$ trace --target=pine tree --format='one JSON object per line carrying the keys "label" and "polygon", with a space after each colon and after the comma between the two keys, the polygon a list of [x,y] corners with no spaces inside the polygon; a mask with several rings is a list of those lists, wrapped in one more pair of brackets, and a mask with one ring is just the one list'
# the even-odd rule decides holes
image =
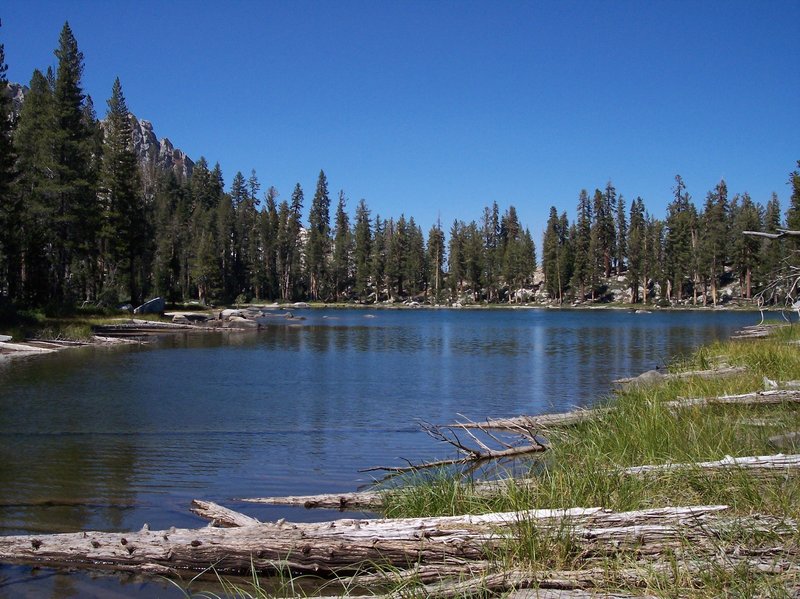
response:
{"label": "pine tree", "polygon": [[725,267],[729,238],[729,205],[727,195],[727,186],[724,180],[717,185],[713,191],[708,193],[703,214],[703,235],[701,245],[701,251],[702,265],[706,283],[710,286],[711,298],[714,305],[718,304],[718,287]]}
{"label": "pine tree", "polygon": [[787,228],[791,230],[800,230],[800,159],[797,162],[797,169],[790,173],[788,182],[791,188],[790,205],[787,214]]}
{"label": "pine tree", "polygon": [[735,197],[731,204],[731,246],[733,253],[733,266],[738,277],[742,295],[746,299],[752,298],[753,273],[757,267],[760,240],[755,237],[741,234],[745,231],[762,230],[762,216],[759,209],[751,199],[746,192],[740,197]]}
{"label": "pine tree", "polygon": [[333,289],[337,301],[341,300],[350,286],[352,269],[352,262],[353,237],[350,227],[349,218],[345,210],[346,202],[344,191],[340,191],[335,218],[335,231],[332,263]]}
{"label": "pine tree", "polygon": [[469,282],[473,297],[473,301],[478,301],[481,295],[484,255],[483,237],[475,221],[471,221],[469,225],[462,229],[463,243],[462,247],[463,255],[464,277]]}
{"label": "pine tree", "polygon": [[422,230],[416,223],[413,217],[410,217],[407,226],[407,233],[406,256],[404,268],[405,272],[404,280],[405,280],[407,294],[414,297],[426,292],[427,272],[428,267],[425,246],[425,242]]}
{"label": "pine tree", "polygon": [[625,260],[628,250],[628,225],[626,219],[625,201],[621,193],[617,198],[616,215],[616,255],[617,275],[621,275],[625,268]]}
{"label": "pine tree", "polygon": [[[797,163],[798,168],[790,173],[788,182],[791,188],[790,204],[786,215],[787,229],[796,231],[800,229],[800,159]],[[793,247],[794,251],[793,263],[800,266],[800,238],[795,237],[788,243]]]}
{"label": "pine tree", "polygon": [[545,287],[551,299],[557,299],[560,304],[563,300],[562,291],[564,286],[561,278],[562,271],[560,267],[561,263],[560,255],[561,249],[561,238],[562,236],[560,231],[561,223],[555,206],[551,206],[542,244],[543,262],[542,262],[545,280]]}
{"label": "pine tree", "polygon": [[54,232],[52,219],[55,196],[51,174],[55,171],[54,156],[52,150],[55,125],[53,89],[50,79],[36,69],[31,79],[29,90],[20,112],[14,138],[18,177],[14,202],[4,206],[9,218],[19,218],[17,225],[19,245],[19,260],[13,265],[14,273],[9,276],[18,280],[21,290],[16,295],[28,304],[38,305],[50,300],[55,267],[50,249]]}
{"label": "pine tree", "polygon": [[429,230],[427,246],[429,270],[428,287],[432,292],[434,304],[440,301],[444,278],[445,244],[445,240],[440,221]]}
{"label": "pine tree", "polygon": [[310,298],[318,301],[325,289],[327,273],[327,262],[330,252],[330,205],[331,201],[328,192],[327,179],[323,170],[320,170],[316,190],[309,213],[309,223],[308,238],[306,248],[306,268],[309,276],[310,292]]}
{"label": "pine tree", "polygon": [[108,258],[104,271],[105,279],[111,287],[112,295],[109,299],[116,301],[118,292],[123,289],[134,306],[140,302],[139,286],[137,282],[137,270],[140,266],[147,237],[144,202],[142,197],[137,160],[132,147],[132,133],[128,110],[118,77],[114,83],[108,104],[100,186],[98,197],[103,210],[103,221],[101,239],[101,254]]}
{"label": "pine tree", "polygon": [[[779,241],[767,239],[761,239],[760,258],[758,269],[758,280],[765,283],[775,279],[777,274],[783,265],[786,255],[786,244]],[[770,200],[766,206],[764,214],[764,231],[773,233],[782,228],[781,217],[781,205],[776,193],[773,193]]]}
{"label": "pine tree", "polygon": [[573,243],[574,259],[572,285],[580,301],[585,299],[587,286],[590,286],[591,238],[592,211],[587,191],[583,188],[579,195],[577,210],[577,218]]}
{"label": "pine tree", "polygon": [[691,204],[691,197],[685,191],[686,187],[680,175],[675,176],[674,199],[668,207],[668,214],[666,222],[666,228],[665,253],[667,261],[666,266],[668,281],[667,297],[671,298],[673,288],[675,297],[678,301],[682,300],[686,281],[692,276],[692,270],[693,246],[692,242],[693,222],[693,212]]}
{"label": "pine tree", "polygon": [[275,187],[270,186],[266,193],[264,209],[261,214],[260,240],[261,245],[264,277],[263,281],[265,297],[274,300],[280,296],[277,262],[277,249],[279,222],[277,204],[278,192]]}
{"label": "pine tree", "polygon": [[453,225],[451,226],[448,244],[448,282],[450,289],[452,299],[457,299],[463,288],[463,283],[465,275],[464,258],[464,243],[462,232],[464,225],[462,221],[454,220]]}
{"label": "pine tree", "polygon": [[91,137],[84,120],[84,97],[81,86],[83,58],[69,24],[65,23],[60,36],[59,47],[55,52],[58,62],[54,91],[54,105],[55,127],[53,132],[54,184],[53,229],[50,233],[54,270],[54,277],[51,283],[52,298],[63,301],[74,291],[86,291],[73,288],[72,274],[75,269],[88,270],[86,263],[89,259],[96,235],[100,212],[97,205],[91,166]]}
{"label": "pine tree", "polygon": [[376,215],[372,248],[371,267],[371,274],[375,287],[375,303],[379,302],[386,288],[386,284],[385,280],[386,276],[385,272],[386,264],[386,223],[381,219],[380,215]]}
{"label": "pine tree", "polygon": [[7,66],[5,62],[4,45],[0,42],[0,289],[6,288],[10,299],[15,300],[19,298],[22,242],[19,225],[22,218],[22,204],[14,189],[15,177],[15,154],[12,142],[12,109],[6,76]]}
{"label": "pine tree", "polygon": [[645,250],[644,246],[646,233],[645,226],[645,211],[643,201],[640,196],[632,202],[630,210],[628,245],[628,262],[627,281],[630,288],[631,303],[640,303],[639,286],[646,286],[646,282],[643,278],[645,255]]}
{"label": "pine tree", "polygon": [[371,271],[372,243],[372,230],[370,218],[370,212],[363,197],[357,206],[355,216],[354,249],[354,261],[355,279],[354,292],[362,300],[366,299],[367,291],[369,286]]}
{"label": "pine tree", "polygon": [[502,272],[502,257],[500,245],[500,226],[499,209],[497,202],[493,202],[492,207],[485,207],[483,215],[482,228],[484,243],[484,256],[483,263],[484,267],[483,278],[486,291],[487,301],[492,302],[499,300],[499,285]]}
{"label": "pine tree", "polygon": [[608,220],[605,207],[605,202],[603,194],[600,190],[596,188],[592,202],[592,219],[590,232],[589,255],[587,274],[587,283],[590,289],[591,300],[595,301],[601,277],[606,273],[606,268],[610,268],[609,251],[607,250],[608,242],[606,237],[607,227],[604,223]]}

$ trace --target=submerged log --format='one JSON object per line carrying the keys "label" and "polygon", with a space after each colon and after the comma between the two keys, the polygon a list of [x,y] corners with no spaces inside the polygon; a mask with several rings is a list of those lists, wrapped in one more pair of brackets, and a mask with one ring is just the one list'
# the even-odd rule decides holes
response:
{"label": "submerged log", "polygon": [[519,535],[525,526],[534,526],[538,530],[562,534],[567,526],[574,538],[594,554],[613,553],[625,547],[640,553],[656,553],[689,539],[698,540],[714,531],[709,518],[727,506],[694,506],[617,513],[599,508],[575,508],[564,510],[543,510],[429,518],[358,520],[346,519],[314,524],[262,523],[230,528],[177,529],[120,533],[98,531],[47,535],[0,536],[0,562],[149,571],[203,570],[212,565],[219,573],[272,572],[282,567],[295,571],[327,574],[377,568],[384,566],[407,568],[415,564],[437,564],[485,560],[506,542],[507,538]]}
{"label": "submerged log", "polygon": [[755,471],[794,470],[800,468],[800,455],[789,455],[778,454],[765,456],[752,456],[735,458],[727,455],[723,460],[692,463],[669,463],[657,465],[646,465],[626,468],[620,471],[625,474],[635,475],[670,471],[684,469],[721,470],[740,469]]}
{"label": "submerged log", "polygon": [[677,409],[691,407],[699,407],[717,404],[741,404],[739,405],[794,403],[800,402],[800,390],[794,389],[774,389],[770,390],[741,394],[710,397],[681,399],[665,402],[664,405],[671,409]]}

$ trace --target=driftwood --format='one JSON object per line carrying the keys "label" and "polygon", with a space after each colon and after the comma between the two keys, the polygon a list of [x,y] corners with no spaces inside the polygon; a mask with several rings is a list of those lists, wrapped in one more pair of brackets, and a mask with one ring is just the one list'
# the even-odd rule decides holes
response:
{"label": "driftwood", "polygon": [[[300,506],[310,509],[314,508],[348,510],[362,509],[367,510],[377,510],[383,507],[386,494],[397,493],[414,492],[413,488],[402,488],[396,489],[391,489],[381,492],[370,491],[298,496],[283,496],[244,498],[239,498],[238,501],[253,503],[276,505]],[[534,483],[534,479],[524,478],[502,479],[476,482],[471,485],[470,491],[478,496],[490,497],[512,485],[522,487]]]}
{"label": "driftwood", "polygon": [[663,373],[659,371],[649,371],[634,377],[624,378],[611,381],[615,384],[627,384],[643,382],[650,382],[676,380],[680,380],[694,377],[706,379],[739,374],[746,371],[746,367],[732,366],[722,366],[717,368],[702,370],[689,371],[674,373]]}
{"label": "driftwood", "polygon": [[[800,468],[800,455],[777,455],[737,457],[726,456],[723,460],[692,463],[671,463],[656,465],[646,465],[624,468],[619,472],[629,475],[636,475],[684,469],[721,470],[739,468],[755,472],[782,470],[794,470]],[[397,492],[414,492],[410,489],[399,488],[380,492],[373,491],[297,496],[285,496],[242,498],[237,500],[244,502],[277,505],[302,506],[306,508],[379,510],[383,506],[385,495]],[[535,479],[523,478],[474,482],[468,490],[479,497],[490,497],[513,485],[523,488],[536,482]],[[218,515],[215,511],[192,509],[192,511],[210,520],[217,519],[223,526],[227,520],[224,515]],[[790,433],[770,438],[770,442],[783,440],[787,443],[800,443],[800,433]],[[216,509],[230,511],[215,504],[195,500],[194,504],[203,504],[212,506]]]}
{"label": "driftwood", "polygon": [[739,404],[743,405],[760,404],[768,404],[795,403],[800,402],[800,390],[792,389],[776,389],[742,394],[700,398],[682,398],[677,400],[665,402],[664,405],[671,409],[720,404]]}
{"label": "driftwood", "polygon": [[488,430],[505,430],[513,432],[518,430],[533,431],[542,431],[550,428],[567,427],[593,418],[601,415],[607,411],[604,407],[594,409],[579,409],[564,413],[558,413],[529,416],[523,415],[510,418],[491,418],[479,423],[471,422],[457,423],[451,426],[465,428]]}
{"label": "driftwood", "polygon": [[640,554],[654,554],[687,540],[698,543],[715,530],[715,516],[727,506],[693,506],[617,513],[599,508],[576,508],[564,510],[543,510],[429,518],[358,520],[345,519],[313,524],[261,523],[229,528],[177,529],[123,533],[95,532],[0,537],[0,562],[142,571],[168,573],[178,570],[203,570],[212,565],[219,573],[272,572],[283,567],[299,572],[330,573],[354,571],[384,566],[407,568],[414,564],[443,564],[461,561],[485,560],[511,537],[519,534],[521,524],[534,526],[540,531],[563,535],[566,530],[593,555],[612,554],[625,547]]}
{"label": "driftwood", "polygon": [[795,431],[769,437],[768,442],[774,447],[795,449],[800,448],[800,432]]}
{"label": "driftwood", "polygon": [[299,496],[281,496],[246,498],[240,498],[239,501],[274,505],[301,506],[310,509],[314,508],[348,510],[353,509],[376,510],[384,505],[383,494],[379,492],[365,491],[363,492],[351,492],[335,494],[323,494]]}
{"label": "driftwood", "polygon": [[634,475],[663,472],[684,469],[723,470],[734,469],[743,469],[755,471],[794,470],[800,468],[800,455],[790,455],[776,454],[778,455],[743,457],[735,458],[727,455],[723,460],[692,463],[671,463],[656,465],[647,465],[625,468],[621,473]]}
{"label": "driftwood", "polygon": [[[461,424],[445,426],[434,425],[423,421],[421,425],[423,431],[436,440],[448,444],[457,450],[461,457],[414,464],[409,462],[409,466],[378,466],[359,470],[363,472],[382,471],[398,474],[424,469],[470,463],[478,463],[545,451],[549,446],[536,436],[535,432],[523,427],[517,427],[510,431],[522,437],[529,444],[521,445],[515,445],[497,437],[484,427],[479,425],[475,427],[484,433],[487,439],[482,439],[470,431],[468,426]],[[471,441],[475,445],[470,445],[459,438],[459,432],[463,432]],[[493,442],[501,447],[499,450],[487,444]]]}
{"label": "driftwood", "polygon": [[251,526],[261,524],[261,522],[257,519],[224,507],[212,502],[194,499],[192,503],[191,511],[197,515],[211,521],[212,526],[233,527]]}

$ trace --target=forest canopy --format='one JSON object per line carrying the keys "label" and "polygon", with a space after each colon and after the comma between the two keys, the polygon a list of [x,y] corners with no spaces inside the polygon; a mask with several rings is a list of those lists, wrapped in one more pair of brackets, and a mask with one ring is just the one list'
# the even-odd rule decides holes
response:
{"label": "forest canopy", "polygon": [[0,44],[0,301],[23,307],[87,302],[110,307],[159,295],[174,303],[191,300],[210,303],[311,300],[366,303],[406,300],[434,303],[495,303],[537,300],[578,302],[607,301],[612,280],[626,288],[626,302],[720,303],[725,289],[742,298],[751,298],[793,254],[794,246],[742,235],[745,230],[774,231],[782,227],[800,229],[800,166],[788,176],[792,199],[784,221],[776,193],[762,205],[744,192],[732,194],[722,180],[696,206],[680,174],[674,177],[673,197],[662,220],[648,211],[642,198],[625,199],[609,180],[601,189],[578,191],[575,221],[552,206],[539,250],[531,232],[519,221],[513,204],[502,210],[495,201],[469,221],[457,219],[447,226],[437,223],[425,232],[412,215],[374,216],[364,198],[356,203],[352,214],[344,190],[332,196],[325,172],[321,170],[309,204],[298,182],[287,201],[271,186],[264,190],[254,170],[248,177],[237,171],[226,188],[220,167],[200,158],[190,171],[173,165],[154,167],[137,153],[134,142],[135,117],[129,112],[120,79],[111,83],[105,119],[98,121],[93,104],[82,88],[83,56],[68,23],[64,25],[56,48],[57,68],[33,72],[20,109],[12,104],[3,48]]}

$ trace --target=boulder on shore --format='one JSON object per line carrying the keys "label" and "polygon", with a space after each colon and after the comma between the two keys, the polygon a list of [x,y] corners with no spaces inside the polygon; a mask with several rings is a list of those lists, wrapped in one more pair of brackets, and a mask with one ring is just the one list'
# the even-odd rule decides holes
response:
{"label": "boulder on shore", "polygon": [[163,297],[156,297],[146,302],[133,310],[134,314],[162,314],[165,310],[165,301]]}

